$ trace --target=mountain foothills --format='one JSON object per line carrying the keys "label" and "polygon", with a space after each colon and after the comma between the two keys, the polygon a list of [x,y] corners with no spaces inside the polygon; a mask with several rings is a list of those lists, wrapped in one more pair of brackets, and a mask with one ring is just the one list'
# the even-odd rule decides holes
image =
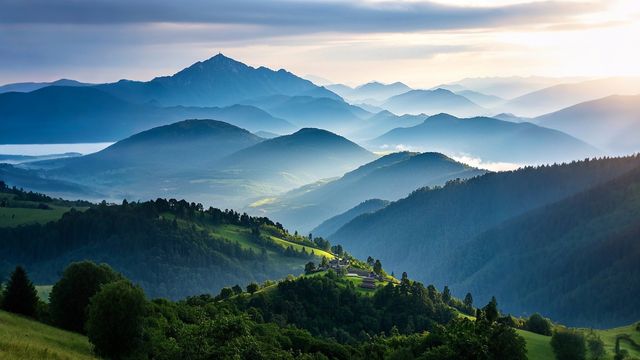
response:
{"label": "mountain foothills", "polygon": [[455,161],[439,153],[422,153],[399,152],[384,156],[358,168],[333,181],[324,181],[293,190],[275,199],[271,199],[263,206],[256,206],[275,219],[298,229],[307,231],[329,217],[343,212],[370,198],[379,198],[387,200],[397,200],[408,195],[412,191],[421,187],[443,185],[449,180],[469,178],[486,172]]}
{"label": "mountain foothills", "polygon": [[[623,158],[590,160],[558,165],[525,168],[509,172],[491,173],[464,181],[450,182],[442,188],[424,188],[373,213],[358,216],[330,236],[330,241],[342,244],[358,256],[377,256],[391,269],[408,271],[421,280],[428,279],[439,286],[448,285],[458,294],[468,289],[470,279],[483,279],[482,283],[474,282],[478,300],[485,301],[492,295],[510,293],[502,303],[505,309],[517,313],[535,310],[556,315],[564,322],[571,325],[602,326],[623,324],[625,319],[638,318],[640,314],[626,307],[624,299],[638,295],[636,271],[630,268],[628,256],[637,264],[637,252],[628,239],[633,238],[636,224],[635,211],[627,211],[634,204],[637,187],[632,180],[640,164],[640,155]],[[604,281],[610,291],[602,292]]]}

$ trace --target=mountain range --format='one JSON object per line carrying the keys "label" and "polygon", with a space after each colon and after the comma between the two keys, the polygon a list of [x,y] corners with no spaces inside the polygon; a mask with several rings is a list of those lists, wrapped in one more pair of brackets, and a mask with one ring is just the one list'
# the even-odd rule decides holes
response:
{"label": "mountain range", "polygon": [[502,112],[509,112],[520,116],[533,117],[560,110],[567,107],[586,101],[594,100],[613,95],[635,95],[640,94],[640,78],[627,77],[625,78],[609,78],[559,84],[526,94],[516,98],[512,99],[498,108]]}
{"label": "mountain range", "polygon": [[385,84],[374,81],[352,88],[342,84],[327,85],[326,88],[341,96],[343,98],[353,103],[356,102],[361,102],[370,103],[373,105],[378,105],[382,102],[393,96],[401,94],[413,89],[403,83],[397,82],[390,84]]}
{"label": "mountain range", "polygon": [[99,152],[79,157],[31,162],[20,166],[31,170],[29,174],[40,181],[51,180],[74,183],[104,194],[109,198],[149,199],[172,194],[230,206],[246,205],[247,199],[283,192],[320,179],[338,176],[374,159],[375,155],[346,139],[324,130],[314,129],[303,129],[293,134],[266,139],[261,138],[245,130],[224,122],[209,120],[187,120],[144,131],[118,142]]}
{"label": "mountain range", "polygon": [[433,90],[413,90],[391,97],[379,106],[396,114],[420,114],[424,113],[432,115],[439,113],[449,113],[458,116],[476,116],[484,114],[486,110],[465,97],[444,89],[437,89]]}
{"label": "mountain range", "polygon": [[372,116],[372,114],[361,108],[347,103],[339,99],[334,99],[326,97],[298,96],[293,97],[282,95],[276,95],[267,97],[254,99],[242,102],[246,104],[258,107],[277,117],[283,118],[301,128],[306,127],[317,127],[339,133],[345,133],[363,126],[363,120]]}
{"label": "mountain range", "polygon": [[638,136],[640,132],[640,95],[630,96],[614,95],[608,97],[578,104],[550,114],[544,115],[531,120],[537,124],[562,131],[584,140],[604,150],[608,153],[620,155],[640,152],[640,140]]}
{"label": "mountain range", "polygon": [[296,127],[283,119],[279,119],[257,108],[244,105],[234,105],[224,108],[169,107],[165,108],[149,104],[137,104],[126,101],[93,87],[50,86],[28,93],[13,92],[0,94],[0,116],[3,120],[0,124],[0,143],[12,144],[19,143],[61,143],[117,141],[137,133],[159,125],[164,125],[187,118],[217,118],[256,131],[262,130],[283,133],[294,131]]}
{"label": "mountain range", "polygon": [[423,123],[412,127],[395,129],[366,143],[369,148],[381,150],[399,148],[408,148],[412,150],[441,152],[450,156],[469,156],[490,162],[502,162],[532,164],[568,161],[598,155],[600,151],[582,141],[556,130],[547,129],[530,123],[516,123],[485,117],[462,119],[446,114],[439,114],[427,118]]}

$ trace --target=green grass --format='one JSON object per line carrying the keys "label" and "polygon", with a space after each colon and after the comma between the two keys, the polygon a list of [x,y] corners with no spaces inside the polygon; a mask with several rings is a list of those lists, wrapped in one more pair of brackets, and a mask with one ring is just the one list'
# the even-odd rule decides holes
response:
{"label": "green grass", "polygon": [[[529,360],[555,359],[550,343],[551,337],[537,334],[522,330],[517,330],[518,334],[524,337],[527,343],[528,357]],[[605,359],[613,359],[615,350],[616,336],[625,334],[629,335],[636,343],[640,344],[640,332],[635,329],[636,324],[616,328],[601,330],[593,330],[601,338],[605,344],[605,348],[607,352]],[[621,349],[627,350],[629,354],[628,359],[640,359],[640,351],[627,342],[623,340],[620,344]],[[578,329],[586,335],[591,331],[590,329]]]}
{"label": "green grass", "polygon": [[43,224],[52,221],[60,219],[64,213],[70,210],[70,208],[50,205],[51,209],[46,210],[42,209],[26,208],[0,208],[0,227],[11,227],[28,224],[39,223]]}
{"label": "green grass", "polygon": [[328,259],[332,259],[336,256],[326,251],[322,250],[304,246],[296,243],[287,241],[283,239],[273,236],[269,236],[271,240],[278,244],[282,245],[285,248],[289,246],[292,246],[294,250],[301,251],[304,247],[308,253],[313,250],[317,257],[327,257]]}
{"label": "green grass", "polygon": [[92,353],[91,346],[87,338],[81,335],[62,330],[16,315],[0,311],[0,359],[6,360],[53,359],[63,360],[68,359],[97,359]]}
{"label": "green grass", "polygon": [[[619,335],[627,334],[638,344],[640,344],[640,332],[635,329],[637,323],[626,326],[603,330],[594,330],[601,338],[604,342],[608,357],[612,360],[614,353],[616,338]],[[628,351],[630,358],[640,359],[640,351],[627,342],[623,340],[620,343],[620,348]],[[586,333],[588,330],[585,330]]]}
{"label": "green grass", "polygon": [[523,330],[518,329],[516,332],[524,338],[526,342],[527,352],[527,358],[530,360],[551,360],[555,358],[552,348],[550,344],[551,337],[538,334]]}

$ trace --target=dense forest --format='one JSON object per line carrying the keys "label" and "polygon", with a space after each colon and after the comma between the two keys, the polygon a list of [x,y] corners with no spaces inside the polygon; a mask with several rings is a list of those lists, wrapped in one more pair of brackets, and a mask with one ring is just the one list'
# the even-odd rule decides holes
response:
{"label": "dense forest", "polygon": [[[417,281],[428,278],[438,286],[450,285],[455,294],[461,295],[465,288],[455,286],[453,274],[467,261],[455,256],[457,249],[464,249],[483,233],[509,220],[533,210],[569,197],[618,177],[640,166],[640,155],[621,158],[607,158],[536,167],[529,167],[509,172],[491,173],[465,181],[453,181],[441,188],[424,188],[416,191],[406,198],[393,203],[375,213],[361,215],[348,223],[330,237],[330,241],[342,244],[356,256],[373,255],[380,258],[390,270],[405,270],[416,275]],[[564,318],[570,325],[578,321],[584,324],[596,324],[600,317],[594,314],[605,309],[605,305],[579,317],[568,316]],[[496,283],[492,280],[476,286],[484,286],[484,291],[479,300],[486,301],[495,290],[491,287]],[[594,224],[592,231],[603,231],[609,229],[610,223]],[[565,221],[560,217],[549,217],[550,222]],[[568,247],[561,247],[556,250],[561,253],[572,249]],[[503,302],[508,309],[511,305],[510,298]],[[546,256],[537,264],[544,268]],[[522,269],[526,272],[534,272],[540,269]],[[548,301],[547,297],[540,297],[540,301]],[[611,314],[617,309],[608,309]],[[537,232],[536,236],[546,235]],[[467,272],[475,270],[466,268]]]}
{"label": "dense forest", "polygon": [[[121,205],[102,203],[85,211],[71,210],[55,222],[0,228],[3,250],[0,254],[0,271],[5,274],[18,263],[29,268],[35,281],[46,284],[54,282],[62,270],[69,262],[87,259],[111,264],[144,288],[149,295],[177,298],[204,292],[216,292],[226,285],[262,281],[302,272],[303,266],[319,250],[317,243],[304,237],[288,234],[280,225],[265,218],[253,217],[230,210],[204,209],[202,205],[184,201],[160,199],[141,203],[129,203],[125,200]],[[277,244],[273,238],[282,239]],[[329,244],[322,243],[328,250]]]}
{"label": "dense forest", "polygon": [[522,313],[535,309],[561,322],[570,322],[577,326],[609,327],[622,325],[640,317],[640,310],[631,300],[640,298],[640,234],[640,167],[623,176],[569,198],[533,211],[501,225],[479,236],[451,257],[466,259],[450,270],[460,288],[470,290],[480,298],[496,295],[506,304],[505,309],[513,312]]}

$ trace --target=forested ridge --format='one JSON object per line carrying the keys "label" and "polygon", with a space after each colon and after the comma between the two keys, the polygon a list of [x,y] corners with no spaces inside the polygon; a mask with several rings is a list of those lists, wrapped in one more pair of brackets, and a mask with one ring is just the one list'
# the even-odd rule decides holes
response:
{"label": "forested ridge", "polygon": [[[537,167],[530,167],[510,172],[492,173],[465,181],[453,181],[441,188],[426,188],[416,191],[408,197],[393,203],[375,213],[361,215],[348,223],[330,237],[331,241],[342,244],[357,256],[372,255],[378,257],[392,270],[402,269],[414,274],[418,280],[429,278],[438,286],[455,285],[453,275],[459,267],[467,266],[463,257],[455,256],[457,249],[463,249],[481,234],[506,221],[541,207],[561,200],[607,182],[640,166],[640,156],[635,155],[622,158],[606,158]],[[484,286],[484,300],[493,293],[492,280],[477,286]],[[609,225],[601,224],[597,231],[607,230]],[[561,222],[563,218],[549,218],[549,221]],[[465,289],[454,287],[457,295]],[[567,317],[565,321],[573,321],[579,318]],[[511,305],[508,298],[504,303],[507,307]],[[566,247],[558,251],[570,251]],[[473,270],[466,267],[469,273]]]}
{"label": "forested ridge", "polygon": [[574,325],[605,327],[620,326],[640,317],[640,310],[630,299],[640,298],[640,210],[640,168],[636,168],[623,176],[568,198],[522,215],[482,234],[458,252],[452,253],[452,258],[464,258],[465,262],[449,268],[459,288],[472,291],[480,299],[495,295],[504,300],[506,310],[521,313],[535,309],[561,322],[570,322]]}
{"label": "forested ridge", "polygon": [[[204,209],[202,205],[184,201],[159,199],[140,203],[129,203],[125,201],[120,205],[102,203],[85,211],[70,210],[58,221],[14,227],[0,228],[3,250],[0,254],[0,268],[5,274],[16,264],[26,265],[39,283],[52,283],[69,262],[87,259],[111,264],[144,288],[150,295],[177,298],[204,292],[216,292],[224,286],[283,277],[290,273],[299,273],[317,245],[303,237],[288,234],[282,227],[266,218],[253,217],[230,210]],[[289,246],[273,243],[272,236],[289,240]]]}

